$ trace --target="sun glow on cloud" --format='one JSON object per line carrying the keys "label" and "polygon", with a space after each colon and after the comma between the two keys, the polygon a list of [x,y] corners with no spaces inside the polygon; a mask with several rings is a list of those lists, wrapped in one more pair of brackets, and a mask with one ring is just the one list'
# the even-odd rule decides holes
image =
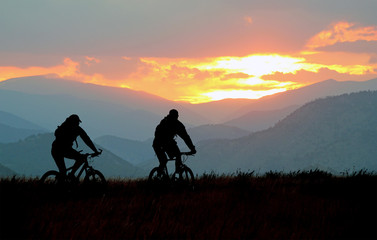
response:
{"label": "sun glow on cloud", "polygon": [[79,64],[78,62],[73,61],[69,58],[64,58],[63,65],[59,65],[50,67],[41,67],[35,66],[24,68],[17,67],[13,66],[0,66],[0,82],[11,78],[16,78],[30,76],[42,75],[55,74],[61,77],[69,77],[74,75],[78,72]]}
{"label": "sun glow on cloud", "polygon": [[377,26],[357,27],[355,23],[343,22],[339,22],[331,25],[328,29],[321,32],[311,38],[307,44],[307,49],[314,49],[326,46],[333,45],[339,42],[354,42],[362,40],[367,41],[377,41]]}
{"label": "sun glow on cloud", "polygon": [[213,101],[220,100],[227,98],[243,98],[248,99],[246,98],[252,99],[256,99],[269,95],[277,93],[286,91],[286,89],[282,88],[278,89],[274,89],[262,91],[244,90],[224,90],[222,91],[220,90],[212,92],[203,93],[202,95],[206,97],[207,97]]}
{"label": "sun glow on cloud", "polygon": [[[0,81],[12,78],[41,75],[54,74],[58,77],[88,83],[126,88],[142,91],[157,95],[170,100],[183,101],[198,103],[219,100],[226,98],[249,98],[254,99],[292,89],[298,88],[314,82],[304,79],[300,76],[306,76],[318,73],[331,72],[332,76],[336,75],[349,76],[377,76],[377,63],[372,61],[373,57],[377,59],[376,55],[365,53],[333,52],[317,51],[323,47],[345,42],[366,41],[377,41],[377,26],[359,27],[352,23],[338,22],[311,38],[302,52],[293,54],[262,53],[245,56],[227,56],[208,58],[155,58],[149,57],[135,58],[120,56],[117,65],[100,57],[93,57],[83,56],[81,60],[73,60],[67,57],[61,64],[48,67],[34,66],[23,68],[12,66],[0,66]],[[114,75],[114,66],[120,66],[116,70],[125,74]],[[246,22],[252,23],[252,19],[244,18]],[[329,79],[323,78],[316,81]],[[128,72],[124,73],[126,67]]]}
{"label": "sun glow on cloud", "polygon": [[180,98],[175,100],[181,100],[193,102],[199,102],[217,100],[225,98],[251,98],[253,99],[299,87],[301,83],[270,81],[261,79],[261,76],[271,74],[275,72],[290,73],[294,73],[303,68],[303,64],[304,58],[293,57],[276,54],[256,54],[243,57],[224,57],[200,59],[174,59],[142,58],[143,62],[154,66],[155,70],[162,74],[165,72],[170,72],[174,69],[184,68],[188,70],[185,75],[183,72],[179,77],[189,79],[195,75],[195,72],[207,73],[208,79],[203,79],[200,83],[202,87],[195,92],[191,92],[191,97],[184,95]]}
{"label": "sun glow on cloud", "polygon": [[305,60],[302,58],[296,58],[288,56],[284,56],[276,54],[266,55],[257,54],[244,57],[222,57],[213,59],[212,63],[194,66],[195,67],[206,70],[221,69],[227,72],[232,73],[241,72],[250,75],[256,76],[260,76],[273,73],[274,72],[291,73],[301,69],[301,64],[299,63]]}

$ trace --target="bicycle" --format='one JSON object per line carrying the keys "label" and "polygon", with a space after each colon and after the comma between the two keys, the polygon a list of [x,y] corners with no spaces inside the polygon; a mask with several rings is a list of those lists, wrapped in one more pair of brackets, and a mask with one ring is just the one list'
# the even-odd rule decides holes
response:
{"label": "bicycle", "polygon": [[[74,166],[72,166],[66,170],[66,175],[62,175],[59,171],[54,170],[50,170],[43,174],[40,180],[41,183],[54,185],[66,188],[69,190],[71,190],[75,188],[82,182],[83,185],[87,187],[92,186],[90,187],[96,188],[95,191],[99,192],[105,190],[107,182],[104,176],[100,171],[93,168],[90,164],[91,161],[93,161],[93,158],[97,157],[103,152],[100,148],[98,153],[89,153],[83,154],[83,160],[84,158],[83,164],[79,167],[77,175],[70,174]],[[84,180],[80,181],[82,176]]]}
{"label": "bicycle", "polygon": [[[174,173],[170,176],[169,174],[167,166],[162,169],[158,167],[153,168],[149,173],[148,182],[150,186],[159,187],[163,187],[167,185],[173,186],[177,186],[179,188],[186,188],[190,190],[194,190],[195,179],[192,170],[188,166],[184,164],[187,161],[188,157],[194,155],[190,152],[181,152],[182,162],[180,166],[178,166]],[[171,158],[167,161],[175,161],[177,158]]]}

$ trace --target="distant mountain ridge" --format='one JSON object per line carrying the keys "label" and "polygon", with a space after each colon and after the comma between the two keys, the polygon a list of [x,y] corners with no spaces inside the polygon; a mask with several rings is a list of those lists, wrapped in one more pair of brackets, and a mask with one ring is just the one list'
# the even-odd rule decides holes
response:
{"label": "distant mountain ridge", "polygon": [[267,96],[260,99],[242,107],[238,112],[244,114],[252,110],[256,111],[257,110],[261,111],[281,109],[287,107],[298,104],[302,105],[317,99],[322,98],[329,96],[334,96],[341,95],[347,93],[358,92],[362,91],[377,90],[377,78],[366,81],[361,82],[349,81],[338,81],[331,79],[320,82],[294,90],[288,90],[288,91]]}
{"label": "distant mountain ridge", "polygon": [[192,163],[194,169],[201,171],[233,172],[239,169],[263,172],[272,170],[281,171],[292,171],[315,168],[336,173],[348,170],[355,170],[366,169],[377,172],[377,91],[369,91],[319,99],[306,104],[281,121],[272,128],[241,138],[233,140],[219,140],[209,141],[199,147],[197,160]]}
{"label": "distant mountain ridge", "polygon": [[110,135],[137,140],[144,140],[153,136],[154,128],[163,117],[167,115],[170,109],[175,108],[180,109],[182,116],[185,116],[183,121],[190,127],[192,123],[207,122],[203,118],[194,112],[181,106],[177,103],[170,101],[148,94],[127,89],[114,88],[82,83],[59,79],[47,79],[43,77],[31,77],[27,78],[11,79],[0,83],[0,102],[6,103],[0,106],[0,110],[16,115],[33,122],[46,128],[50,131],[54,131],[56,127],[60,124],[71,114],[76,113],[82,118],[84,126],[92,136],[97,137],[104,135]]}
{"label": "distant mountain ridge", "polygon": [[[95,137],[106,135],[113,135],[127,139],[140,140],[145,140],[151,137],[155,126],[168,112],[172,108],[177,108],[180,112],[181,120],[189,127],[211,124],[227,124],[231,122],[231,126],[253,131],[260,131],[282,119],[287,115],[286,108],[293,106],[301,106],[307,102],[323,97],[365,90],[377,90],[377,79],[361,82],[340,82],[333,80],[328,80],[297,89],[264,97],[256,100],[248,99],[228,99],[202,104],[193,104],[170,101],[144,92],[123,88],[108,87],[43,76],[34,76],[7,80],[0,83],[0,101],[5,103],[0,109],[27,119],[52,131],[69,114],[74,113],[81,114],[90,121],[85,121],[94,132]],[[264,120],[258,123],[254,120],[259,118]],[[246,122],[250,122],[250,126],[245,126]],[[110,125],[118,130],[111,130]],[[261,122],[269,122],[269,124],[261,124]]]}
{"label": "distant mountain ridge", "polygon": [[41,131],[45,131],[48,130],[27,120],[23,119],[22,118],[7,112],[1,111],[0,109],[0,124],[3,124],[11,127],[24,129],[37,130]]}
{"label": "distant mountain ridge", "polygon": [[126,109],[130,112],[143,110],[156,114],[167,114],[170,109],[176,107],[181,109],[188,113],[189,121],[193,124],[202,124],[206,122],[206,119],[188,109],[186,109],[178,103],[145,92],[133,90],[126,88],[121,88],[98,85],[57,78],[50,78],[46,76],[34,76],[30,77],[16,78],[0,82],[0,89],[7,90],[16,91],[36,95],[42,95],[57,96],[61,95],[66,96],[71,96],[75,98],[92,101],[118,105]]}
{"label": "distant mountain ridge", "polygon": [[377,90],[377,79],[372,79],[364,82],[344,81],[338,81],[330,79],[297,89],[263,97],[259,99],[226,99],[207,103],[191,105],[187,104],[187,108],[195,109],[199,114],[207,116],[212,116],[212,123],[220,123],[241,128],[254,132],[264,130],[274,125],[296,109],[308,102],[321,98],[329,96],[333,96],[355,92],[373,90]]}
{"label": "distant mountain ridge", "polygon": [[[317,169],[328,171],[337,174],[343,171],[351,171],[365,169],[372,171],[377,171],[377,91],[368,91],[318,99],[308,103],[298,109],[269,129],[233,139],[229,136],[221,139],[212,139],[208,135],[206,140],[195,142],[198,152],[188,163],[196,174],[214,171],[220,173],[232,173],[238,170],[246,171],[250,170],[260,173],[268,171],[291,171]],[[110,145],[103,145],[104,153],[94,164],[107,176],[118,177],[146,177],[150,169],[158,164],[151,147],[151,141],[132,141],[119,138],[117,147],[113,137],[109,137],[102,142]],[[50,169],[57,169],[50,153],[53,134],[49,133],[30,137],[16,143],[0,144],[1,159],[0,164],[4,167],[19,174],[27,176],[37,176]],[[198,127],[199,132],[204,133],[206,128],[212,126],[204,126],[204,128]],[[144,155],[145,159],[151,156],[149,161],[134,157]],[[141,160],[137,162],[124,161],[129,157],[133,160]],[[224,128],[224,134],[229,130],[233,128]],[[115,147],[119,150],[124,152],[117,152]],[[83,142],[78,145],[83,146]],[[68,160],[68,164],[73,163]]]}
{"label": "distant mountain ridge", "polygon": [[35,135],[41,133],[46,133],[48,129],[45,129],[29,121],[23,119],[12,114],[0,110],[0,143],[4,143],[15,142],[23,139],[31,135]]}
{"label": "distant mountain ridge", "polygon": [[228,121],[223,124],[230,126],[235,126],[239,128],[245,129],[252,132],[256,132],[262,130],[267,129],[271,127],[294,111],[299,108],[299,105],[290,106],[285,108],[275,110],[257,111],[252,111],[238,118]]}

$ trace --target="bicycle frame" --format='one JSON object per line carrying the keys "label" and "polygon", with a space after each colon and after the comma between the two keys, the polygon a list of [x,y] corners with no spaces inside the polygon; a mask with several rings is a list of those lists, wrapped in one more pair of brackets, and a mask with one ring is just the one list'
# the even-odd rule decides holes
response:
{"label": "bicycle frame", "polygon": [[[85,171],[85,174],[87,174],[88,168],[92,168],[93,167],[89,166],[87,158],[84,162],[79,168],[78,174],[75,177],[78,179],[80,179],[81,176],[84,171]],[[68,171],[73,169],[73,166],[69,168],[68,167],[67,171],[68,173]]]}
{"label": "bicycle frame", "polygon": [[[79,170],[77,176],[76,174],[75,178],[80,179],[80,178],[84,171],[87,176],[89,170],[93,170],[93,167],[89,165],[88,158],[92,158],[96,155],[87,153],[88,154],[84,154],[84,161],[79,167],[77,170]],[[72,171],[74,165],[70,166],[72,167],[67,168],[67,172],[71,170]],[[102,151],[100,148],[100,153],[102,153]]]}
{"label": "bicycle frame", "polygon": [[[93,168],[88,162],[88,158],[93,158],[101,154],[102,150],[100,148],[100,152],[95,153],[91,154],[83,154],[83,160],[82,164],[78,168],[78,174],[70,177],[65,174],[63,175],[59,172],[55,170],[50,170],[43,174],[40,180],[43,183],[50,183],[58,186],[62,186],[67,189],[71,190],[80,185],[80,178],[83,177],[83,183],[86,187],[90,186],[94,186],[97,192],[99,191],[103,193],[106,188],[106,180],[103,174],[99,171]],[[67,172],[72,171],[74,165],[67,169]]]}
{"label": "bicycle frame", "polygon": [[[185,167],[189,167],[185,164],[186,160],[187,162],[188,156],[193,155],[189,153],[191,152],[181,152],[181,164],[179,170],[181,170]],[[170,180],[174,174],[174,173],[178,173],[180,172],[176,172],[176,171],[171,174],[170,175],[168,169],[167,164],[166,164],[163,170],[167,176],[168,176]],[[176,158],[171,158],[167,159],[167,162],[172,161],[176,161]]]}
{"label": "bicycle frame", "polygon": [[[166,164],[162,170],[160,167],[157,167],[153,168],[149,174],[148,181],[151,185],[152,186],[158,186],[159,184],[163,184],[159,186],[166,186],[166,183],[173,184],[173,186],[175,186],[184,187],[182,186],[188,187],[193,190],[194,186],[194,175],[192,171],[189,167],[184,164],[188,158],[189,157],[184,157],[182,160],[181,166],[177,169],[177,167],[173,174],[170,175]],[[187,153],[181,153],[181,157],[183,155],[191,155],[193,154]],[[168,159],[168,161],[177,160],[174,158],[172,159]]]}

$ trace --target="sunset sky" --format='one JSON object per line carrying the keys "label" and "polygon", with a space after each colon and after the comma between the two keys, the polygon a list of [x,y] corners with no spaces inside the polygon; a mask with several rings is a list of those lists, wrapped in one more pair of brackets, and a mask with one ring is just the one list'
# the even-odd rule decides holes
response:
{"label": "sunset sky", "polygon": [[44,75],[103,85],[129,88],[144,91],[172,100],[181,100],[195,103],[230,98],[256,98],[329,79],[363,81],[377,77],[377,0],[287,0],[283,1],[263,0],[158,0],[0,0],[0,81],[18,77]]}

